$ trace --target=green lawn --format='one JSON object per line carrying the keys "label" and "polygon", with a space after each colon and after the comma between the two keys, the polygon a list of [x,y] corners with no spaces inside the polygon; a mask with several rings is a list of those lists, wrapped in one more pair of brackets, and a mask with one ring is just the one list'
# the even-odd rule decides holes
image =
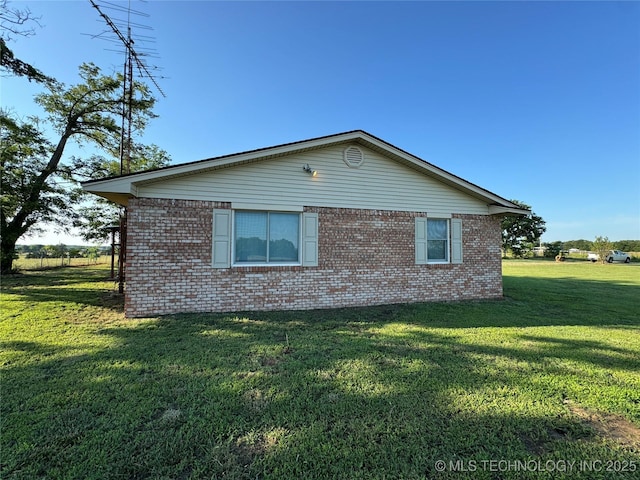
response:
{"label": "green lawn", "polygon": [[24,255],[20,255],[13,263],[13,269],[20,271],[54,269],[63,266],[85,266],[110,263],[111,259],[110,255],[102,255],[95,259],[83,258],[53,258],[28,258]]}
{"label": "green lawn", "polygon": [[3,277],[0,315],[1,419],[0,478],[7,479],[150,479],[253,478],[355,479],[640,478],[640,265],[602,265],[583,262],[505,261],[504,268],[505,299],[500,301],[430,304],[305,312],[179,315],[160,318],[125,320],[106,266],[62,269]]}

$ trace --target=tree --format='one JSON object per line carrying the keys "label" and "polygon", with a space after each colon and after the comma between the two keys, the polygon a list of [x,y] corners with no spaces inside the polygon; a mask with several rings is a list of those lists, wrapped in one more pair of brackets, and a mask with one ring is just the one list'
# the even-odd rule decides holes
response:
{"label": "tree", "polygon": [[56,255],[57,249],[55,245],[45,245],[42,250],[43,254],[44,257],[49,258],[54,258]]}
{"label": "tree", "polygon": [[556,242],[544,243],[543,246],[545,247],[544,256],[547,258],[554,258],[559,255],[563,248],[563,243],[559,241],[554,241]]}
{"label": "tree", "polygon": [[[52,220],[56,214],[65,209],[67,204],[62,199],[62,191],[57,181],[40,182],[39,178],[46,167],[48,159],[53,151],[53,147],[32,121],[18,122],[0,110],[0,185],[2,192],[0,199],[0,226],[2,235],[0,239],[2,272],[10,271],[15,254],[15,242],[29,230],[37,232],[37,224]],[[38,195],[32,195],[33,184],[40,184]]]}
{"label": "tree", "polygon": [[52,78],[47,76],[39,70],[30,64],[15,57],[13,51],[7,46],[6,42],[16,35],[23,36],[30,36],[35,33],[33,28],[27,27],[33,23],[38,23],[38,19],[32,16],[31,11],[27,8],[23,10],[9,8],[7,0],[0,0],[0,69],[14,76],[25,76],[30,81],[34,80],[38,82],[45,83],[54,82]]}
{"label": "tree", "polygon": [[91,247],[87,248],[86,253],[87,258],[92,262],[90,263],[96,264],[100,254],[98,247]]}
{"label": "tree", "polygon": [[565,242],[564,243],[564,248],[569,249],[575,248],[576,249],[584,251],[588,251],[591,250],[592,242],[587,240],[581,239],[577,240],[572,240]]}
{"label": "tree", "polygon": [[[68,142],[73,139],[81,143],[88,142],[107,151],[113,150],[113,146],[119,144],[120,132],[118,118],[121,114],[123,102],[122,75],[108,76],[102,75],[99,68],[93,64],[84,64],[79,68],[82,83],[69,87],[57,82],[47,84],[48,93],[38,94],[35,100],[47,111],[49,124],[53,126],[59,138],[55,144],[48,141],[34,120],[26,124],[20,124],[5,113],[0,117],[3,126],[0,150],[2,157],[1,179],[3,191],[3,199],[0,211],[0,226],[2,233],[0,244],[0,268],[3,273],[11,271],[17,240],[41,221],[65,222],[63,218],[56,214],[62,211],[70,212],[70,206],[80,201],[76,190],[63,189],[55,179],[71,180],[76,173],[71,166],[62,163],[64,150]],[[152,111],[155,101],[146,85],[134,81],[134,93],[131,98],[132,126],[137,133],[143,131],[149,120],[155,117]],[[5,200],[5,187],[11,195]]]}
{"label": "tree", "polygon": [[64,266],[64,262],[65,254],[66,256],[68,250],[66,245],[65,245],[61,243],[54,246],[55,251],[53,256],[57,258],[60,258],[61,262],[60,266]]}
{"label": "tree", "polygon": [[9,8],[7,0],[0,0],[0,26],[1,38],[10,39],[12,35],[29,36],[33,35],[35,32],[32,26],[33,23],[40,24],[38,22],[39,18],[34,17],[29,9]]}
{"label": "tree", "polygon": [[[106,227],[118,225],[121,214],[121,207],[113,202],[90,195],[90,201],[82,204],[78,211],[79,215],[74,218],[73,225],[79,229],[85,241],[105,241],[109,234]],[[72,163],[76,177],[80,180],[87,180],[118,175],[120,171],[120,162],[114,159],[118,152],[112,152],[112,157],[108,158],[102,156],[94,155],[87,160],[74,158]],[[131,152],[130,171],[135,172],[163,167],[169,164],[170,158],[167,152],[154,145],[134,145]],[[77,191],[78,196],[83,196],[84,192],[80,187]]]}
{"label": "tree", "polygon": [[44,246],[42,245],[33,245],[34,248],[30,248],[26,254],[26,258],[29,259],[35,259],[40,258],[44,255],[43,254],[42,250]]}
{"label": "tree", "polygon": [[[546,230],[545,221],[533,212],[531,214],[523,216],[506,216],[501,222],[503,248],[505,252],[509,250],[517,257],[524,257],[540,239],[542,235]],[[530,206],[516,200],[511,200],[511,202],[524,209],[531,210]]]}
{"label": "tree", "polygon": [[640,240],[622,240],[614,242],[614,248],[620,250],[627,252],[640,252]]}
{"label": "tree", "polygon": [[592,248],[594,253],[598,254],[601,263],[606,263],[606,257],[609,253],[609,251],[613,249],[613,244],[609,241],[608,237],[597,236],[592,244]]}

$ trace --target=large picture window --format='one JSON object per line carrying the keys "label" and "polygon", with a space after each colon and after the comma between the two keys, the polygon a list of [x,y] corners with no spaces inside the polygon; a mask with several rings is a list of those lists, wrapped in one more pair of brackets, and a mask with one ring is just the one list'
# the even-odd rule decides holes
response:
{"label": "large picture window", "polygon": [[234,229],[234,263],[296,263],[300,261],[299,253],[300,231],[300,213],[268,212],[236,211]]}

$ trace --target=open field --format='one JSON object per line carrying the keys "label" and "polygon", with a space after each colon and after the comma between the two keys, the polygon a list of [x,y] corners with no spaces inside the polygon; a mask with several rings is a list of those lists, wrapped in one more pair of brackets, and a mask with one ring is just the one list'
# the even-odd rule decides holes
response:
{"label": "open field", "polygon": [[106,280],[109,265],[54,270],[3,277],[0,302],[1,434],[0,477],[4,479],[61,478],[189,479],[216,478],[534,479],[564,478],[579,479],[640,478],[640,264],[601,265],[586,262],[504,261],[505,299],[500,301],[429,304],[320,311],[182,315],[144,319],[124,319],[114,283]]}
{"label": "open field", "polygon": [[[13,268],[19,271],[48,269],[71,266],[75,267],[80,266],[87,266],[103,264],[111,262],[111,257],[108,255],[103,255],[95,259],[81,258],[27,258],[23,255],[22,255],[14,261]],[[117,264],[117,256],[115,261]]]}

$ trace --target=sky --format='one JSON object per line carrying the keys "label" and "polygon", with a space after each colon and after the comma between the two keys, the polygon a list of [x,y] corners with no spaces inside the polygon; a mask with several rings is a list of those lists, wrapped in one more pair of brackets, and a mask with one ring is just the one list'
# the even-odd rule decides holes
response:
{"label": "sky", "polygon": [[[158,56],[147,63],[161,68],[158,83],[166,97],[155,90],[157,119],[152,121],[141,140],[167,150],[175,164],[360,129],[505,198],[524,202],[547,222],[543,242],[607,237],[611,240],[640,239],[640,2],[296,2],[140,1],[95,0],[114,21],[126,16],[108,5],[129,5],[136,13],[131,18],[137,49],[152,48]],[[92,61],[106,73],[122,71],[123,56],[114,45],[102,39],[109,28],[88,1],[12,1],[9,6],[28,8],[41,21],[35,35],[10,42],[15,55],[68,85],[78,82],[78,65]],[[26,79],[0,78],[0,104],[22,115],[43,115],[32,99],[42,88]],[[19,243],[84,243],[76,238],[50,232],[46,236],[23,238]]]}

